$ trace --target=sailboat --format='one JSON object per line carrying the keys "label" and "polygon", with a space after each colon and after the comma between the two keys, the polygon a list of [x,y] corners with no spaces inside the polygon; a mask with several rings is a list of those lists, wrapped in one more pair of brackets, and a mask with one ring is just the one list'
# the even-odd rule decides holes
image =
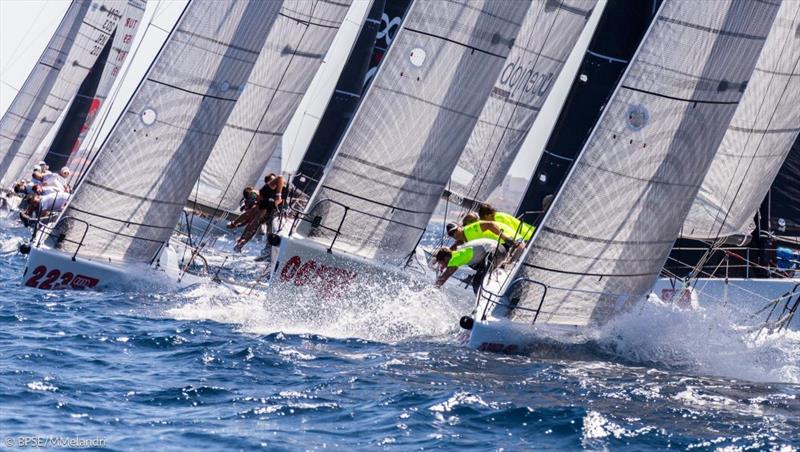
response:
{"label": "sailboat", "polygon": [[[681,230],[679,247],[694,250],[677,250],[672,253],[664,272],[670,279],[662,280],[655,292],[667,301],[678,292],[678,301],[684,304],[692,299],[697,303],[737,300],[770,301],[787,294],[787,298],[800,297],[800,278],[791,278],[791,272],[782,272],[775,261],[759,263],[759,255],[767,251],[761,242],[770,239],[770,225],[755,234],[754,218],[800,133],[800,112],[795,105],[800,96],[800,39],[796,32],[800,24],[800,2],[783,2],[746,91]],[[759,245],[750,256],[748,242],[753,239]],[[785,247],[785,253],[793,254],[792,248]],[[672,273],[670,269],[678,266],[678,274]],[[768,208],[764,215],[769,218],[771,213]]]}
{"label": "sailboat", "polygon": [[[279,255],[273,268],[272,280],[297,285],[314,285],[324,291],[357,283],[379,285],[388,278],[407,281],[418,277],[407,271],[426,226],[450,176],[490,96],[509,98],[510,93],[501,74],[511,52],[527,52],[526,56],[534,55],[528,77],[539,69],[538,64],[549,69],[554,66],[548,58],[536,58],[551,38],[556,42],[569,33],[580,34],[588,10],[575,7],[569,2],[534,2],[529,11],[527,2],[414,2],[345,135],[341,141],[306,209],[289,236],[281,238]],[[564,21],[570,30],[553,36],[540,32],[551,28],[558,18],[572,13],[582,20]],[[508,129],[509,123],[496,124],[500,133]],[[522,90],[515,93],[515,97],[524,95]],[[518,22],[523,17],[529,25]],[[576,2],[584,6],[593,2]]]}
{"label": "sailboat", "polygon": [[[28,174],[34,164],[40,160],[47,146],[44,140],[61,118],[65,128],[74,123],[86,123],[90,109],[69,110],[63,119],[63,112],[70,103],[74,104],[82,102],[75,97],[80,87],[87,79],[104,74],[114,79],[113,69],[107,72],[108,66],[121,64],[127,55],[125,51],[114,52],[114,61],[110,64],[101,60],[110,54],[112,48],[120,49],[116,36],[121,40],[125,36],[132,38],[145,7],[145,0],[106,0],[99,2],[87,0],[74,0],[70,5],[60,25],[8,110],[0,121],[0,185],[5,186]],[[75,142],[57,133],[58,140],[68,140],[67,145],[72,146]],[[110,80],[103,88],[107,94],[114,80]],[[124,23],[122,29],[115,34],[121,19]]]}
{"label": "sailboat", "polygon": [[534,343],[539,332],[570,336],[579,334],[585,328],[600,324],[644,297],[654,285],[737,108],[774,21],[779,5],[740,1],[700,2],[664,0],[631,62],[525,252],[520,263],[510,270],[495,271],[486,276],[473,314],[462,319],[461,325],[470,331],[468,346],[484,350],[518,352]]}
{"label": "sailboat", "polygon": [[[211,2],[194,0],[188,3],[164,44],[106,139],[79,187],[54,227],[42,229],[31,250],[22,280],[25,285],[42,289],[103,287],[151,281],[178,281],[182,286],[198,280],[182,275],[180,258],[170,243],[170,238],[187,199],[209,156],[218,144],[230,146],[220,138],[226,133],[240,143],[261,134],[260,120],[275,112],[263,105],[264,99],[249,96],[260,109],[241,108],[237,102],[252,89],[277,97],[275,86],[247,84],[259,69],[272,70],[269,63],[260,61],[264,53],[280,60],[285,78],[291,61],[322,57],[318,54],[302,53],[297,45],[306,43],[302,37],[324,36],[318,31],[337,29],[349,6],[349,2],[305,1],[265,2],[261,1]],[[276,35],[283,36],[284,40],[269,40]],[[296,55],[286,61],[281,55]],[[230,124],[242,127],[234,131]]]}

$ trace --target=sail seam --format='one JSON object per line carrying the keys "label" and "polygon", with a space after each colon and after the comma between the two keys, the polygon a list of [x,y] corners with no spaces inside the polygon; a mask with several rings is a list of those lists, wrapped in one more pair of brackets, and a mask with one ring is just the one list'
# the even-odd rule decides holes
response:
{"label": "sail seam", "polygon": [[420,97],[416,96],[386,87],[380,86],[376,84],[373,89],[380,89],[388,92],[419,101],[446,111],[460,115],[468,118],[475,119],[480,118],[476,115],[468,114],[464,112],[430,101]]}
{"label": "sail seam", "polygon": [[540,270],[557,273],[564,274],[583,276],[606,277],[636,277],[649,276],[652,272],[640,273],[599,273],[579,272],[564,270],[555,269],[544,267],[537,265],[527,263],[523,263],[523,266]]}
{"label": "sail seam", "polygon": [[603,239],[594,237],[590,237],[564,231],[558,230],[548,226],[542,226],[542,230],[548,232],[568,238],[586,241],[596,243],[623,245],[643,245],[670,244],[674,243],[674,240],[646,241],[626,240],[621,240]]}
{"label": "sail seam", "polygon": [[[136,222],[110,217],[93,212],[87,211],[76,207],[72,207],[72,210],[89,215],[107,220],[125,224],[145,227],[157,229],[173,229],[173,228]],[[106,229],[96,225],[91,225],[91,227],[107,231],[107,232],[116,233],[116,232]],[[136,236],[131,238],[137,238]]]}
{"label": "sail seam", "polygon": [[691,99],[683,98],[672,96],[638,88],[636,88],[629,86],[623,85],[620,87],[630,90],[642,93],[678,101],[690,103],[710,104],[729,105],[735,105],[739,103],[739,100],[733,101],[717,101],[711,100]]}
{"label": "sail seam", "polygon": [[685,27],[692,28],[710,33],[719,35],[752,40],[765,40],[766,36],[761,36],[744,33],[723,30],[683,21],[663,16],[660,16],[658,19],[665,22],[683,26]]}
{"label": "sail seam", "polygon": [[439,181],[422,178],[380,165],[368,161],[351,155],[342,153],[340,157],[368,166],[398,176],[425,183],[436,186],[441,184]]}
{"label": "sail seam", "polygon": [[[356,195],[349,192],[346,192],[327,185],[323,185],[324,188],[344,194],[348,196],[362,200],[374,204],[382,206],[409,213],[418,214],[428,214],[428,211],[418,211],[407,209],[377,201]],[[385,219],[388,221],[393,221],[395,220]]]}
{"label": "sail seam", "polygon": [[499,58],[501,59],[505,59],[505,56],[486,50],[473,46],[448,38],[431,33],[407,27],[403,30],[411,31],[420,34],[432,37],[461,46],[466,48]]}
{"label": "sail seam", "polygon": [[[330,28],[335,29],[340,27],[337,25],[329,25],[313,22],[310,20],[305,20],[294,17],[287,14],[279,12],[278,15],[289,19],[301,24],[308,25],[306,26],[312,25],[324,28]],[[295,11],[289,10],[295,12]]]}
{"label": "sail seam", "polygon": [[206,98],[210,98],[230,102],[236,102],[237,99],[232,99],[214,95],[201,93],[179,87],[179,86],[160,81],[152,78],[148,78],[148,80],[161,85],[169,87],[191,94]]}
{"label": "sail seam", "polygon": [[146,201],[158,204],[175,205],[183,206],[185,204],[180,202],[175,202],[165,201],[153,198],[150,198],[114,189],[97,183],[90,180],[85,180],[84,183],[106,191],[108,191],[116,194],[143,201]]}

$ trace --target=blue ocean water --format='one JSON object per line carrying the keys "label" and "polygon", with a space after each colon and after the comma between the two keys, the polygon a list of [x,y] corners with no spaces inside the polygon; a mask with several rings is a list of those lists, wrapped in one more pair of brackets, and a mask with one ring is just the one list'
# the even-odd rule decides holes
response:
{"label": "blue ocean water", "polygon": [[174,294],[46,292],[23,288],[18,283],[25,259],[15,251],[23,232],[3,225],[0,242],[0,442],[32,437],[102,439],[104,448],[113,450],[238,449],[469,449],[480,450],[577,449],[753,449],[796,450],[800,443],[800,331],[757,338],[739,324],[739,313],[708,306],[698,313],[650,304],[613,323],[582,344],[544,343],[533,356],[507,356],[469,350],[459,344],[456,320],[470,306],[425,292],[359,304],[357,300],[321,301],[278,296],[238,297],[214,287],[198,287]]}

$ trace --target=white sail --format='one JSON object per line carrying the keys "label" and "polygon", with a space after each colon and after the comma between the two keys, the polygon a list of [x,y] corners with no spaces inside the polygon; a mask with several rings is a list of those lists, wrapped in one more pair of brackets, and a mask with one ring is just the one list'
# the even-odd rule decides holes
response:
{"label": "white sail", "polygon": [[6,113],[0,121],[0,176],[5,185],[30,172],[29,161],[34,154],[40,151],[44,138],[53,127],[76,92],[116,27],[122,11],[126,6],[126,0],[104,0],[99,2],[88,0],[74,0],[53,37]]}
{"label": "white sail", "polygon": [[299,232],[326,246],[332,241],[347,208],[347,213],[335,242],[335,247],[352,254],[391,264],[401,264],[416,245],[460,155],[507,57],[530,3],[494,0],[417,1],[411,6],[404,22],[327,169],[309,205],[309,215],[321,217],[318,228],[305,223]]}
{"label": "white sail", "polygon": [[800,1],[784,1],[781,7],[745,93],[725,136],[681,231],[683,238],[713,239],[735,235],[750,235],[754,216],[800,131],[800,28]]}
{"label": "white sail", "polygon": [[453,178],[451,189],[471,199],[485,199],[501,184],[541,109],[595,6],[597,0],[568,0],[560,2],[533,2],[513,47],[459,161],[454,175],[462,176]]}
{"label": "white sail", "polygon": [[[72,253],[79,247],[78,256],[114,262],[132,263],[139,262],[150,263],[170,236],[191,190],[249,79],[270,32],[282,10],[282,1],[191,1],[117,123],[105,141],[97,158],[59,221],[55,237],[61,239],[53,245]],[[305,28],[300,18],[296,26]]]}
{"label": "white sail", "polygon": [[198,190],[189,199],[206,206],[231,212],[238,208],[242,187],[259,183],[259,177],[280,144],[285,130],[322,61],[348,10],[350,0],[332,2],[324,1],[293,0],[284,2],[251,75],[200,177]]}
{"label": "white sail", "polygon": [[739,0],[700,2],[693,0],[665,0],[633,59],[527,251],[519,276],[547,285],[546,295],[536,284],[523,284],[509,297],[519,305],[510,315],[514,321],[531,322],[538,315],[538,323],[578,326],[602,322],[625,303],[639,299],[651,289],[660,272],[747,85],[778,9],[778,4]]}

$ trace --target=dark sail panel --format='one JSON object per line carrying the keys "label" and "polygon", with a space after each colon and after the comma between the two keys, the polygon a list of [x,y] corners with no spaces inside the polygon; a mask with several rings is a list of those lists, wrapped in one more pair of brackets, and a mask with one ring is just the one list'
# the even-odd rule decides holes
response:
{"label": "dark sail panel", "polygon": [[86,125],[91,123],[93,117],[99,108],[99,101],[95,99],[96,93],[102,77],[114,39],[115,31],[108,40],[98,58],[82,83],[62,122],[44,159],[45,163],[54,171],[66,165],[72,153],[76,151],[80,145],[79,138]]}
{"label": "dark sail panel", "polygon": [[411,0],[375,0],[340,76],[332,96],[297,171],[299,177],[294,178],[293,184],[308,195],[312,194],[341,137],[352,119],[361,99],[401,23]]}
{"label": "dark sail panel", "polygon": [[[620,78],[637,48],[662,0],[636,1],[610,0],[604,10],[558,119],[530,182],[527,190],[517,210],[517,215],[541,210],[544,197],[555,194],[563,182],[578,154],[581,150]],[[528,214],[525,219],[532,222],[538,218]]]}
{"label": "dark sail panel", "polygon": [[768,196],[769,205],[767,211],[762,210],[762,217],[769,217],[769,226],[771,231],[780,236],[791,236],[796,237],[800,236],[800,138],[798,138],[793,145],[776,178],[773,183]]}

